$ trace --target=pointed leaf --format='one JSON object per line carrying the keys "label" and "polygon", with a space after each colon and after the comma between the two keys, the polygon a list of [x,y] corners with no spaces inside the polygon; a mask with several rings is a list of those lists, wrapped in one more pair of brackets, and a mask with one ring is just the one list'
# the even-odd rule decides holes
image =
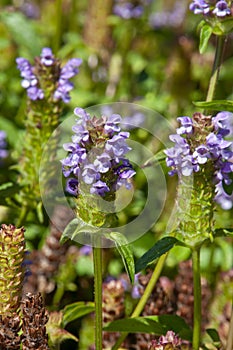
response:
{"label": "pointed leaf", "polygon": [[142,168],[148,167],[153,165],[153,164],[157,162],[160,163],[164,161],[165,161],[166,157],[165,152],[164,154],[164,150],[162,150],[160,151],[146,161],[142,166]]}
{"label": "pointed leaf", "polygon": [[195,106],[209,110],[219,110],[232,111],[233,113],[233,101],[227,100],[216,100],[208,102],[205,101],[201,101],[193,102]]}
{"label": "pointed leaf", "polygon": [[20,187],[20,186],[11,182],[6,182],[8,183],[1,184],[0,187],[0,205],[6,205],[6,199],[7,197],[11,197],[19,191]]}
{"label": "pointed leaf", "polygon": [[78,235],[83,236],[83,234],[92,234],[92,233],[96,234],[101,231],[99,227],[89,225],[79,218],[74,218],[66,227],[61,237],[60,242],[61,244],[65,243],[68,239],[74,240],[78,239]]}
{"label": "pointed leaf", "polygon": [[95,309],[94,303],[92,302],[76,302],[66,306],[63,310],[63,323],[64,327],[70,322],[74,321],[74,320],[94,311]]}
{"label": "pointed leaf", "polygon": [[189,327],[182,318],[176,315],[163,315],[157,316],[150,316],[130,318],[126,318],[117,320],[110,323],[104,328],[105,331],[114,332],[140,333],[147,333],[159,335],[166,334],[167,331],[172,330],[177,334],[179,334],[184,339],[191,340],[192,333]]}
{"label": "pointed leaf", "polygon": [[213,30],[211,26],[207,24],[203,25],[200,31],[200,36],[199,51],[202,55],[205,52],[210,38],[213,31]]}
{"label": "pointed leaf", "polygon": [[216,329],[208,328],[210,329],[206,329],[207,334],[208,334],[213,341],[214,342],[220,342],[220,338],[218,333]]}
{"label": "pointed leaf", "polygon": [[155,245],[140,258],[137,261],[135,267],[136,273],[137,273],[144,269],[147,265],[151,263],[156,259],[170,250],[173,246],[179,242],[175,237],[173,237],[167,236],[155,243]]}
{"label": "pointed leaf", "polygon": [[105,235],[105,237],[111,239],[115,244],[118,251],[121,256],[123,262],[127,273],[132,283],[134,282],[135,269],[133,253],[131,247],[128,243],[126,237],[122,234],[118,232],[112,232],[110,233]]}

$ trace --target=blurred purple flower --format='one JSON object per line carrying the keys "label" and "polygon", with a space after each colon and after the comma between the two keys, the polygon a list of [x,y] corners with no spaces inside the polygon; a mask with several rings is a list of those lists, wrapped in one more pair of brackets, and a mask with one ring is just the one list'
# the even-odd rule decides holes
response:
{"label": "blurred purple flower", "polygon": [[[64,144],[63,148],[69,152],[66,158],[61,160],[63,173],[65,177],[73,176],[77,177],[78,187],[84,183],[89,186],[89,190],[91,194],[95,194],[103,197],[108,193],[114,193],[119,187],[124,186],[130,188],[129,180],[136,174],[131,164],[124,156],[130,149],[125,140],[130,136],[128,132],[122,132],[120,127],[121,119],[119,115],[114,114],[108,117],[92,117],[80,108],[75,108],[74,113],[79,117],[72,129],[75,133],[72,137],[72,142]],[[67,182],[68,193],[75,193],[73,188],[69,191],[70,182]]]}
{"label": "blurred purple flower", "polygon": [[119,0],[115,0],[115,3],[113,7],[113,13],[118,16],[124,19],[138,18],[142,16],[144,12],[144,7],[148,5],[151,1],[149,0],[144,0],[134,1],[130,2],[130,1]]}
{"label": "blurred purple flower", "polygon": [[161,28],[166,27],[176,28],[180,26],[185,18],[186,8],[184,1],[179,0],[175,2],[173,9],[164,11],[159,11],[151,14],[149,18],[149,23],[152,28],[157,29]]}
{"label": "blurred purple flower", "polygon": [[7,145],[6,140],[6,133],[4,131],[0,130],[0,160],[6,158],[8,155],[8,151],[6,149]]}
{"label": "blurred purple flower", "polygon": [[84,256],[88,256],[91,255],[92,251],[92,247],[88,245],[86,245],[82,246],[79,250],[79,254]]}

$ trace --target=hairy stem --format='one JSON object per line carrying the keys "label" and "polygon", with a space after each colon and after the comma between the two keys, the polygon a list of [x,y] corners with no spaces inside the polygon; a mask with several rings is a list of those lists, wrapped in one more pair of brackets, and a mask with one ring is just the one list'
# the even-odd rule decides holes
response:
{"label": "hairy stem", "polygon": [[201,287],[200,266],[200,248],[193,249],[192,256],[193,279],[194,297],[194,307],[193,328],[193,336],[192,349],[195,350],[199,350],[201,333]]}
{"label": "hairy stem", "polygon": [[[150,280],[144,292],[144,293],[138,303],[131,316],[131,318],[140,316],[140,315],[144,308],[153,290],[155,285],[159,278],[166,259],[168,254],[169,253],[166,253],[159,258],[158,263],[157,263]],[[125,339],[129,333],[125,332],[119,337],[119,338],[115,344],[112,348],[112,350],[117,350]]]}
{"label": "hairy stem", "polygon": [[102,350],[102,249],[98,247],[93,247],[94,270],[94,290],[95,296],[94,294],[95,306],[95,349],[98,350]]}

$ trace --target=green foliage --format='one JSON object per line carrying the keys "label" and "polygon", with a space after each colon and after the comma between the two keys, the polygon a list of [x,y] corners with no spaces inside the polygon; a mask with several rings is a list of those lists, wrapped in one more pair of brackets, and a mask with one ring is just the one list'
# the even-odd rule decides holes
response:
{"label": "green foliage", "polygon": [[134,259],[131,245],[128,242],[125,236],[122,234],[118,232],[112,232],[108,235],[105,237],[109,238],[114,242],[117,249],[121,257],[125,267],[125,269],[128,275],[131,282],[132,283],[134,283],[135,268],[134,263]]}
{"label": "green foliage", "polygon": [[212,110],[219,111],[223,110],[232,112],[233,110],[233,101],[227,100],[216,100],[208,102],[203,101],[193,102],[195,106],[199,107],[200,108],[204,108],[207,110]]}
{"label": "green foliage", "polygon": [[200,33],[200,39],[199,50],[202,55],[206,50],[208,45],[208,43],[210,38],[213,31],[212,27],[209,25],[208,24],[204,24],[201,28]]}
{"label": "green foliage", "polygon": [[141,317],[127,318],[119,320],[114,321],[107,325],[103,330],[110,332],[116,331],[114,332],[141,333],[149,333],[159,335],[164,335],[168,330],[172,330],[179,335],[184,339],[191,340],[191,331],[187,324],[185,323],[183,319],[178,316],[174,315],[162,315],[158,316],[151,316]]}
{"label": "green foliage", "polygon": [[75,303],[67,305],[63,310],[63,324],[64,328],[69,322],[71,322],[92,312],[94,312],[94,303],[92,302],[75,302]]}
{"label": "green foliage", "polygon": [[162,239],[155,243],[153,247],[150,249],[139,259],[136,262],[135,269],[136,267],[136,273],[144,269],[147,265],[151,263],[162,255],[169,251],[175,244],[179,243],[179,242],[175,237],[171,237],[167,236],[168,237],[163,237]]}

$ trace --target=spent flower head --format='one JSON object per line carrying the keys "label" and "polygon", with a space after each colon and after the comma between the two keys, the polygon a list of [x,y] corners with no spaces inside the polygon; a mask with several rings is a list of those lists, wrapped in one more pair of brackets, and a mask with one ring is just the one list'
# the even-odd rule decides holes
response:
{"label": "spent flower head", "polygon": [[68,153],[67,157],[61,160],[63,171],[63,175],[67,178],[66,189],[70,194],[77,196],[80,190],[85,192],[84,189],[88,187],[89,193],[98,195],[105,198],[114,194],[121,186],[125,186],[129,190],[131,187],[130,179],[136,174],[132,166],[128,159],[125,158],[126,153],[132,149],[128,146],[126,141],[129,136],[129,132],[123,132],[120,127],[121,119],[120,115],[114,114],[108,117],[103,116],[99,118],[95,116],[91,117],[86,111],[80,108],[75,108],[74,113],[79,117],[76,122],[72,129],[74,133],[72,137],[72,142],[62,145]]}
{"label": "spent flower head", "polygon": [[176,334],[172,331],[168,331],[165,336],[160,336],[158,340],[152,340],[152,341],[148,348],[150,350],[166,350],[181,349],[182,341],[182,339],[175,335]]}
{"label": "spent flower head", "polygon": [[229,196],[224,190],[224,186],[229,186],[232,182],[231,174],[233,170],[233,165],[232,161],[233,157],[233,143],[225,139],[225,136],[229,135],[231,131],[230,122],[232,114],[228,112],[221,112],[212,118],[209,116],[205,116],[199,113],[194,113],[193,118],[187,117],[181,117],[177,119],[180,124],[179,128],[177,128],[177,134],[169,136],[171,140],[175,143],[174,147],[165,150],[167,166],[171,168],[169,175],[179,174],[177,176],[189,176],[195,173],[201,172],[203,169],[207,172],[212,171],[212,181],[216,188],[216,195],[215,199],[220,203]]}
{"label": "spent flower head", "polygon": [[45,98],[46,93],[52,94],[52,100],[62,100],[66,103],[70,101],[70,97],[69,92],[73,89],[73,85],[69,80],[77,74],[79,73],[78,68],[83,61],[79,58],[70,59],[62,68],[60,62],[53,54],[51,48],[46,47],[42,49],[40,57],[36,57],[34,67],[26,58],[19,57],[16,59],[17,67],[20,71],[23,79],[21,83],[22,87],[26,89],[29,99],[33,101],[42,100]]}

